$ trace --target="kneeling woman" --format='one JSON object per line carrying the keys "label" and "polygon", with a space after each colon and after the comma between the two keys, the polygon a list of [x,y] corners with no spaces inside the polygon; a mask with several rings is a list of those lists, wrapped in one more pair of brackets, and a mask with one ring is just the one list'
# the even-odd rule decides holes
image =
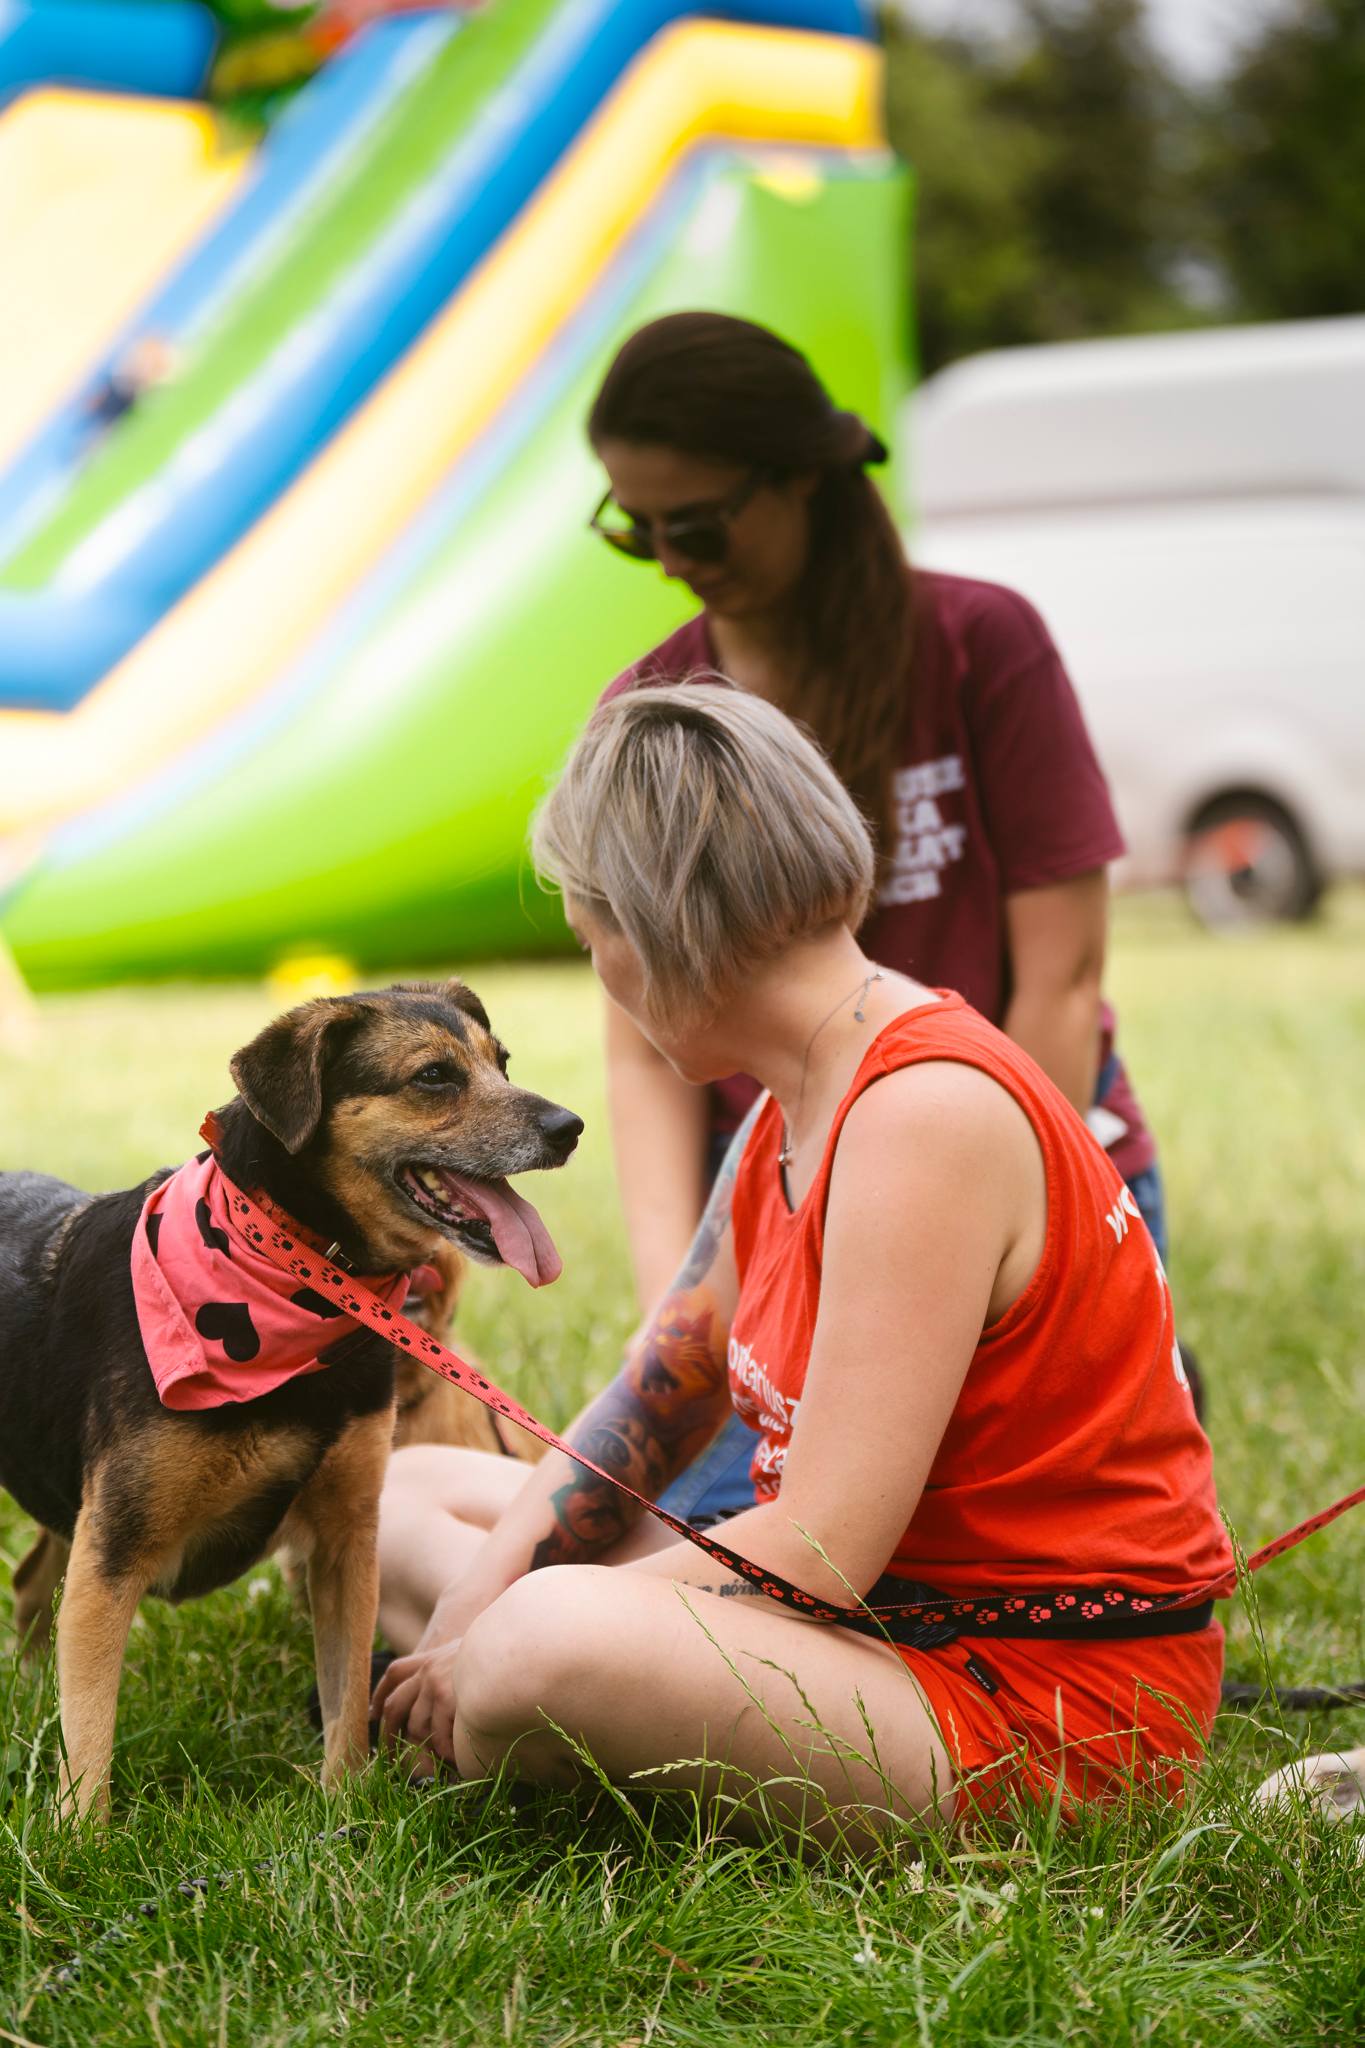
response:
{"label": "kneeling woman", "polygon": [[[958,1596],[1001,1591],[1024,1633],[915,1649],[792,1616],[560,1453],[530,1469],[469,1451],[420,1447],[396,1454],[381,1516],[382,1622],[402,1656],[376,1694],[388,1736],[405,1735],[472,1777],[501,1761],[542,1782],[570,1777],[580,1743],[612,1778],[769,1802],[789,1823],[827,1829],[837,1811],[953,1816],[1014,1791],[1092,1799],[1137,1783],[1174,1789],[1213,1721],[1223,1638],[1206,1605],[1152,1618],[1160,1633],[1077,1620],[1088,1588],[1176,1596],[1232,1574],[1204,1439],[1184,1380],[1165,1275],[1119,1175],[1059,1091],[1018,1047],[956,997],[876,967],[854,939],[874,883],[874,853],[858,811],[814,744],[773,705],[720,685],[626,694],[595,714],[541,814],[534,843],[607,992],[689,1082],[752,1072],[768,1090],[734,1143],[687,1261],[618,1378],[578,1423],[570,1440],[651,1498],[707,1443],[729,1401],[753,1428],[757,1501],[716,1531],[730,1549],[834,1604],[915,1598],[911,1580]],[[1039,1594],[1068,1589],[1038,1628]]]}

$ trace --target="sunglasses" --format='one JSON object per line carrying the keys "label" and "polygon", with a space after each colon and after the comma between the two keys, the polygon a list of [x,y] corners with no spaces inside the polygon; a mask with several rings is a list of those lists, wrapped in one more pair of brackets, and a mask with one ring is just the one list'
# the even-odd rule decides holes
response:
{"label": "sunglasses", "polygon": [[610,546],[634,561],[657,561],[660,543],[691,562],[716,565],[724,559],[730,547],[730,524],[763,484],[769,480],[767,472],[759,470],[750,475],[729,496],[710,505],[696,505],[656,519],[623,513],[629,524],[622,526],[608,523],[603,519],[613,496],[609,488],[589,521],[590,528]]}

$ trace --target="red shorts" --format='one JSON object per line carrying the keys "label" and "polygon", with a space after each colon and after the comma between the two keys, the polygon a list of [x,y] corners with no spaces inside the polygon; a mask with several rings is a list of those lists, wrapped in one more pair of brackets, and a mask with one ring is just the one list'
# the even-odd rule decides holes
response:
{"label": "red shorts", "polygon": [[[1216,1623],[1194,1634],[1096,1643],[998,1638],[969,1644],[960,1639],[933,1651],[896,1646],[930,1705],[958,1782],[957,1818],[998,1810],[1014,1799],[1051,1800],[1060,1779],[1068,1811],[1086,1802],[1124,1796],[1134,1787],[1180,1797],[1186,1765],[1197,1764],[1219,1706],[1224,1644],[1222,1627]],[[969,1660],[997,1686],[993,1694],[968,1670]]]}

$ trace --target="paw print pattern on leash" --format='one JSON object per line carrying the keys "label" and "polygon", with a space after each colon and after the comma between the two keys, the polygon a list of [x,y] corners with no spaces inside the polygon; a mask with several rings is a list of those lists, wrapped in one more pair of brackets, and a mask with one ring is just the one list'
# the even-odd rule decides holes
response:
{"label": "paw print pattern on leash", "polygon": [[[417,1354],[436,1371],[550,1447],[561,1451],[645,1508],[653,1517],[782,1606],[798,1607],[813,1619],[848,1626],[863,1633],[884,1634],[892,1624],[903,1631],[892,1640],[929,1647],[958,1638],[964,1626],[1015,1634],[1038,1630],[1074,1629],[1077,1622],[1141,1621],[1165,1612],[1191,1609],[1226,1591],[1222,1579],[1175,1594],[1134,1595],[1115,1588],[1076,1588],[1003,1596],[999,1591],[957,1599],[934,1597],[864,1608],[845,1608],[821,1601],[789,1582],[772,1578],[763,1569],[664,1510],[553,1433],[501,1389],[401,1315],[390,1311],[359,1281],[345,1276],[322,1257],[319,1270],[298,1256],[285,1230],[277,1225],[268,1236],[255,1225],[257,1215],[271,1222],[269,1202],[260,1209],[237,1189],[231,1189],[232,1205],[255,1241],[296,1277],[340,1290],[347,1309],[387,1341]],[[1365,1486],[1254,1553],[1246,1564],[1253,1571],[1365,1499]]]}

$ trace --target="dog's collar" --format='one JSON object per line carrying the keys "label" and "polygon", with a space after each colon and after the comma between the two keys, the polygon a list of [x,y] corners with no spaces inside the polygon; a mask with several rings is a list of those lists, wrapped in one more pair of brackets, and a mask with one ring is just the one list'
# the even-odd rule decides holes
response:
{"label": "dog's collar", "polygon": [[[339,1240],[328,1242],[323,1235],[300,1223],[261,1188],[244,1190],[279,1226],[330,1263],[351,1274],[357,1271],[356,1262],[342,1250]],[[221,1148],[224,1136],[217,1111],[209,1111],[201,1124],[200,1132],[222,1172]]]}

